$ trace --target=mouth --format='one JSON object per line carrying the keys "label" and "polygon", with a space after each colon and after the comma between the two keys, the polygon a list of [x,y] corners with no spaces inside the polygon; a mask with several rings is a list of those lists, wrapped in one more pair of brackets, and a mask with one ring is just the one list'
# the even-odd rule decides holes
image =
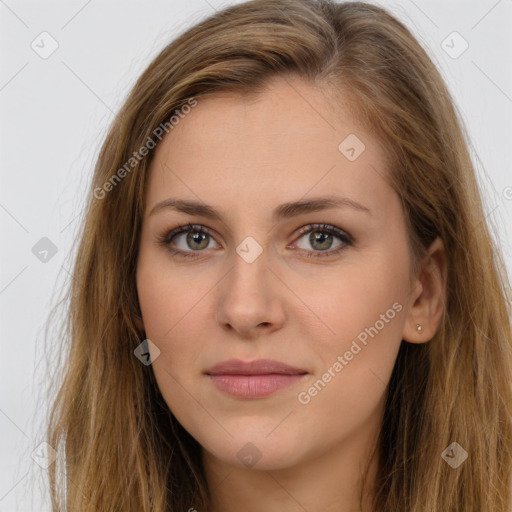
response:
{"label": "mouth", "polygon": [[208,377],[218,390],[233,397],[249,399],[263,398],[300,381],[308,374],[306,370],[294,367],[281,362],[267,359],[262,359],[250,362],[244,362],[240,360],[233,359],[216,365],[205,372]]}
{"label": "mouth", "polygon": [[231,359],[217,364],[205,372],[208,375],[243,375],[247,376],[276,374],[283,375],[295,375],[308,373],[306,370],[295,367],[282,362],[270,359],[262,359],[246,362],[239,359]]}

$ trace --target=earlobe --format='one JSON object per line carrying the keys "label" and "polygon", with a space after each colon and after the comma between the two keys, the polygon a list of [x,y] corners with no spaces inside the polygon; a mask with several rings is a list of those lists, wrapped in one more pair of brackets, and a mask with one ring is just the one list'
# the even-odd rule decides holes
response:
{"label": "earlobe", "polygon": [[408,342],[417,344],[424,343],[428,341],[434,336],[430,334],[430,330],[425,328],[424,324],[414,323],[410,326],[408,320],[404,328],[402,339]]}
{"label": "earlobe", "polygon": [[408,316],[405,323],[402,338],[406,341],[412,343],[424,343],[432,339],[438,330],[441,322],[445,305],[447,266],[444,245],[440,237],[437,237],[431,245],[422,265],[419,276],[412,289],[417,293],[411,293]]}

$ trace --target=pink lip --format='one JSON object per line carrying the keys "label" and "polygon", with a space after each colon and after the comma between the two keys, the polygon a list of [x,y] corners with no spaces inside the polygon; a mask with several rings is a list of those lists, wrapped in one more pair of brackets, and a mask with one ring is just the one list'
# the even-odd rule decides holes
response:
{"label": "pink lip", "polygon": [[274,360],[262,359],[249,362],[244,362],[235,358],[216,365],[205,372],[219,390],[236,397],[245,398],[261,398],[269,395],[278,390],[293,384],[302,379],[309,372]]}

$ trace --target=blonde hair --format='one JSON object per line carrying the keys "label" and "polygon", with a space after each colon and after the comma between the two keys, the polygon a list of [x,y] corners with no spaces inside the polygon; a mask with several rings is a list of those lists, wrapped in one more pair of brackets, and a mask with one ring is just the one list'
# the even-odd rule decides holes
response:
{"label": "blonde hair", "polygon": [[[111,127],[97,159],[70,287],[63,374],[48,420],[48,441],[60,456],[49,469],[53,510],[80,512],[209,510],[209,492],[201,462],[201,447],[175,419],[160,394],[151,367],[141,364],[133,352],[145,337],[137,296],[135,276],[146,180],[153,149],[99,199],[97,193],[172,115],[191,99],[230,90],[242,94],[259,94],[271,78],[295,75],[316,86],[346,94],[357,120],[383,144],[389,158],[390,182],[403,203],[415,273],[428,246],[439,235],[447,253],[447,295],[442,323],[431,342],[415,345],[403,342],[391,378],[378,448],[380,461],[373,509],[383,512],[511,512],[510,482],[512,470],[512,338],[510,320],[510,289],[505,268],[488,228],[465,134],[447,88],[436,67],[406,27],[382,8],[359,2],[341,3],[325,0],[255,0],[224,9],[186,31],[162,50],[137,81]],[[444,461],[440,454],[455,440],[470,454],[456,470]]]}

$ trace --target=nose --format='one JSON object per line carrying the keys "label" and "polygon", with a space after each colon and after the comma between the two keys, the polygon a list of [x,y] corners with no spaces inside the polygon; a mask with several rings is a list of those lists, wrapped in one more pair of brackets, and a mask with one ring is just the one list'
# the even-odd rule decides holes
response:
{"label": "nose", "polygon": [[281,328],[285,321],[286,315],[283,295],[286,289],[267,264],[269,263],[265,249],[262,254],[253,262],[249,263],[235,253],[233,266],[226,276],[219,284],[218,290],[217,321],[224,330],[235,331],[241,338],[252,339],[262,334],[267,335]]}

